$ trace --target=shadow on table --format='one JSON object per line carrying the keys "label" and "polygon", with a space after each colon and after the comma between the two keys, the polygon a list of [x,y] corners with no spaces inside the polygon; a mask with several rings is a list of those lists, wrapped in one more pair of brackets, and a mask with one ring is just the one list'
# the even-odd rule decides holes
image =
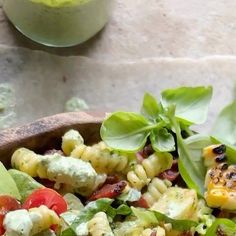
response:
{"label": "shadow on table", "polygon": [[89,40],[79,45],[71,47],[60,48],[52,47],[48,47],[37,43],[31,40],[19,32],[13,25],[9,20],[5,19],[6,23],[9,28],[9,33],[13,35],[11,36],[14,37],[15,44],[20,47],[25,47],[34,50],[40,50],[58,55],[65,56],[81,55],[81,56],[85,55],[87,56],[89,55],[89,51],[93,49],[102,36],[102,35],[106,29],[106,27],[105,27],[98,33]]}

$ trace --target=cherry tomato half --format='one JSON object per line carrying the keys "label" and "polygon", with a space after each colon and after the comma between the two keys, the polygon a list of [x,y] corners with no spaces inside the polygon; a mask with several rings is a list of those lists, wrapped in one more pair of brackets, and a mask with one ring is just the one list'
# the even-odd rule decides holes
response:
{"label": "cherry tomato half", "polygon": [[21,208],[21,206],[19,202],[17,200],[10,196],[6,195],[0,195],[0,235],[3,235],[5,231],[4,226],[3,228],[3,223],[5,215],[10,211],[16,210]]}
{"label": "cherry tomato half", "polygon": [[59,215],[66,211],[67,211],[67,204],[63,197],[60,194],[53,190],[49,188],[43,188],[35,191],[27,198],[23,205],[23,208],[28,210],[28,209],[41,206],[41,205],[45,205],[46,206],[50,209],[53,210]]}

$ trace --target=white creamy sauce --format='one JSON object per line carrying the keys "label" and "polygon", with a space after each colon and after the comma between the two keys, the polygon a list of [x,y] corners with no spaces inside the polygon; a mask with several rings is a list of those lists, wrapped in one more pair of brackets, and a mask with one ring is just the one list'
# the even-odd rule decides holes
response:
{"label": "white creamy sauce", "polygon": [[17,211],[13,211],[6,214],[3,224],[6,231],[5,235],[8,236],[30,236],[30,233],[33,227],[33,223],[32,222],[29,214],[27,210],[15,210]]}
{"label": "white creamy sauce", "polygon": [[96,172],[93,168],[90,163],[77,159],[70,157],[64,157],[57,154],[52,155],[54,156],[46,156],[42,157],[41,164],[45,166],[47,170],[48,178],[57,182],[58,183],[62,183],[70,185],[76,188],[85,187],[91,188],[94,184],[96,180],[97,176]]}

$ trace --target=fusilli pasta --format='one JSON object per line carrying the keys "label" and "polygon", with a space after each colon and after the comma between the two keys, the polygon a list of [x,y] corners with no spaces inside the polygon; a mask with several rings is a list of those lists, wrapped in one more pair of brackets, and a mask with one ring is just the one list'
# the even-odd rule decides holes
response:
{"label": "fusilli pasta", "polygon": [[83,161],[90,162],[91,164],[98,173],[106,173],[108,174],[116,172],[126,172],[127,169],[129,165],[129,161],[127,156],[116,154],[118,153],[113,153],[107,149],[100,149],[99,146],[87,146],[83,144],[79,144],[72,152],[71,155],[72,157],[82,159]]}
{"label": "fusilli pasta", "polygon": [[91,164],[71,157],[63,157],[58,154],[48,155],[43,156],[35,154],[35,153],[24,148],[16,150],[12,157],[12,164],[15,168],[19,170],[27,173],[33,177],[38,177],[55,181],[57,185],[64,184],[72,186],[76,191],[80,192],[80,187],[84,191],[88,190],[93,189],[97,181],[97,174],[93,168],[92,168]]}
{"label": "fusilli pasta", "polygon": [[62,138],[62,149],[65,154],[69,156],[71,153],[75,148],[77,146],[84,143],[84,139],[83,138],[78,131],[74,130],[68,130],[70,131],[66,132]]}
{"label": "fusilli pasta", "polygon": [[166,179],[164,180],[160,179],[156,177],[155,177],[148,186],[147,191],[147,192],[143,194],[143,198],[145,199],[149,206],[150,207],[156,202],[157,202],[162,195],[163,194],[167,191],[168,188],[172,186],[172,183]]}
{"label": "fusilli pasta", "polygon": [[148,229],[150,228],[144,230],[141,235],[142,236],[152,236],[152,233],[155,233],[156,236],[164,236],[166,235],[165,230],[161,227],[158,226],[158,227],[152,229]]}
{"label": "fusilli pasta", "polygon": [[98,212],[93,218],[93,219],[88,222],[88,226],[89,232],[91,235],[92,236],[114,236],[110,227],[106,214],[103,212]]}
{"label": "fusilli pasta", "polygon": [[149,184],[152,179],[159,174],[172,166],[173,159],[170,153],[155,153],[150,156],[146,159],[140,164],[136,165],[132,171],[128,172],[127,177],[128,181],[130,182],[131,186],[140,190],[146,185]]}
{"label": "fusilli pasta", "polygon": [[37,154],[36,154],[32,151],[29,150],[25,148],[20,148],[14,152],[12,156],[11,163],[12,167],[22,171],[28,174],[32,177],[37,177],[38,175],[37,170],[38,172],[38,168],[40,161]]}
{"label": "fusilli pasta", "polygon": [[58,216],[54,211],[47,208],[47,207],[43,205],[37,208],[33,208],[29,210],[29,214],[33,224],[32,233],[32,235],[39,233],[45,230],[50,228],[53,225],[60,225],[60,220]]}

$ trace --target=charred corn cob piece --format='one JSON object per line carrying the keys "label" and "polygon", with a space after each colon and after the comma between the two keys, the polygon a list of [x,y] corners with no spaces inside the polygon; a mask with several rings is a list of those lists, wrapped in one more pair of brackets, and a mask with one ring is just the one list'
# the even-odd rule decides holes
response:
{"label": "charred corn cob piece", "polygon": [[205,181],[205,185],[207,189],[206,194],[205,192],[205,197],[207,204],[211,207],[224,209],[229,210],[236,210],[236,166],[232,165],[228,166],[225,162],[221,164],[208,170]]}
{"label": "charred corn cob piece", "polygon": [[203,150],[204,165],[208,168],[214,167],[221,163],[226,161],[226,153],[225,155],[226,150],[226,146],[223,144],[218,144],[216,145],[212,145],[208,146],[205,148]]}

